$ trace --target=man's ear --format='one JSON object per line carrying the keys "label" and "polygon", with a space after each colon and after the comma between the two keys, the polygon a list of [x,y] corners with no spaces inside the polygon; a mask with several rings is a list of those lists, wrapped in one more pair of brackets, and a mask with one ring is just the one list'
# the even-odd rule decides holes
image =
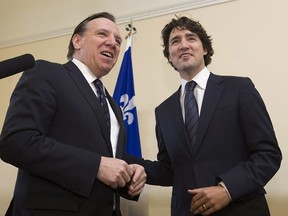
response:
{"label": "man's ear", "polygon": [[204,48],[204,56],[208,54],[207,50]]}
{"label": "man's ear", "polygon": [[80,49],[81,47],[81,36],[78,34],[74,34],[72,38],[73,47],[76,49]]}

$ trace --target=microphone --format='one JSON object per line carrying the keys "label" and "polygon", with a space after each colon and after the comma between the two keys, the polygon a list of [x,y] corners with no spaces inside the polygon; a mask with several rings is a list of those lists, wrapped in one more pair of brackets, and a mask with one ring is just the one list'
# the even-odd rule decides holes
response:
{"label": "microphone", "polygon": [[0,62],[0,79],[10,76],[15,74],[32,68],[35,64],[35,60],[32,54],[25,54],[20,56],[19,56],[9,59]]}

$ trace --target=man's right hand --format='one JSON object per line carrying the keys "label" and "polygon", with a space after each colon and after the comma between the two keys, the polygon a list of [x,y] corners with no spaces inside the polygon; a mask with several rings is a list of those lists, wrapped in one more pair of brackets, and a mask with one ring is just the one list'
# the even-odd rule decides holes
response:
{"label": "man's right hand", "polygon": [[124,161],[120,159],[107,157],[101,157],[101,160],[99,168],[97,175],[97,179],[115,189],[119,187],[123,187],[128,183],[129,183],[133,174],[133,171],[131,167]]}

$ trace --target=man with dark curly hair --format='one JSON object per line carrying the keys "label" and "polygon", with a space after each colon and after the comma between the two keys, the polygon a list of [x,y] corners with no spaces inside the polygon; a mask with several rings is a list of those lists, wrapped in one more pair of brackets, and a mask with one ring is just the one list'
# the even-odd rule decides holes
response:
{"label": "man with dark curly hair", "polygon": [[209,71],[207,67],[211,62],[211,58],[214,53],[212,46],[212,40],[200,23],[186,17],[178,17],[167,24],[162,31],[164,54],[168,61],[181,77],[181,84],[178,90],[155,109],[156,121],[156,133],[159,151],[157,155],[157,161],[142,160],[146,172],[148,184],[167,186],[173,186],[171,205],[171,216],[205,215],[230,216],[266,216],[270,215],[265,195],[264,187],[279,169],[282,157],[268,112],[260,95],[249,78],[230,76],[219,76]]}

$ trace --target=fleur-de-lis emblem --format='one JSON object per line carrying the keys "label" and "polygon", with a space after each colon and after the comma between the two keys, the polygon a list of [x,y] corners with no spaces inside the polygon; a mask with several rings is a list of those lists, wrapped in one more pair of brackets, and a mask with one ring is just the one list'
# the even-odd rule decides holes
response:
{"label": "fleur-de-lis emblem", "polygon": [[132,124],[134,120],[134,116],[133,113],[129,112],[131,110],[135,107],[134,98],[136,96],[133,96],[129,101],[129,97],[128,94],[125,94],[120,97],[120,104],[121,102],[120,106],[122,110],[124,119],[125,122],[127,120],[128,125],[130,125]]}

